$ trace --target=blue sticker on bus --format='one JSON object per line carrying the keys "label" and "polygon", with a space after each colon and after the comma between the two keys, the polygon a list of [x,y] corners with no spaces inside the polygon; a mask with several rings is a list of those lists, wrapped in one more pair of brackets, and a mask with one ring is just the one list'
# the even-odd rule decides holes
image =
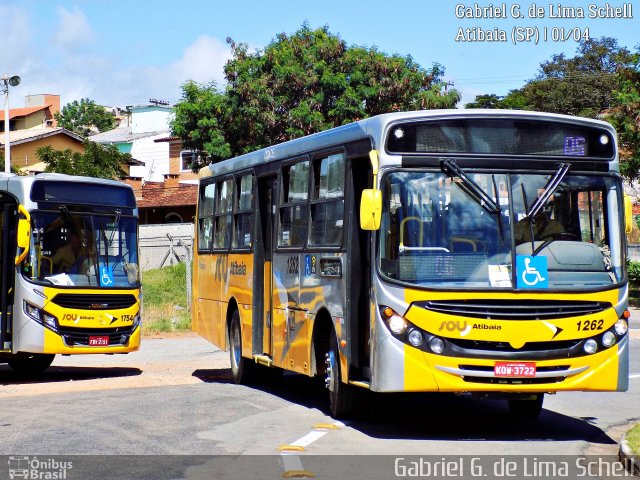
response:
{"label": "blue sticker on bus", "polygon": [[305,276],[312,276],[316,274],[316,257],[313,255],[306,255],[305,258]]}
{"label": "blue sticker on bus", "polygon": [[516,258],[517,283],[516,284],[517,288],[545,289],[549,287],[548,276],[547,258],[544,256],[529,256],[517,255]]}
{"label": "blue sticker on bus", "polygon": [[110,286],[114,283],[113,272],[113,268],[110,268],[106,266],[101,266],[100,269],[100,286]]}

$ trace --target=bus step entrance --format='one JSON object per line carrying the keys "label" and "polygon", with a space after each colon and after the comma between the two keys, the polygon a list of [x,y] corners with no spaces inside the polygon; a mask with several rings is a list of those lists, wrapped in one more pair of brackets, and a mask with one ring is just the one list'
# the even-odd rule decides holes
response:
{"label": "bus step entrance", "polygon": [[270,356],[266,355],[262,354],[264,355],[254,355],[254,361],[259,364],[262,365],[269,367],[273,366],[273,360]]}

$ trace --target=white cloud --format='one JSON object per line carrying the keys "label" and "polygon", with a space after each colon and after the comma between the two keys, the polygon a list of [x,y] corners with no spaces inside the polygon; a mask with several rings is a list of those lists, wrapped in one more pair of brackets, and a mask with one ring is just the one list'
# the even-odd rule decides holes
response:
{"label": "white cloud", "polygon": [[63,7],[58,7],[59,23],[58,28],[54,35],[54,42],[60,47],[67,49],[75,49],[84,47],[93,43],[95,39],[94,33],[84,13],[78,7],[74,7],[71,11]]}
{"label": "white cloud", "polygon": [[223,66],[231,57],[231,51],[229,46],[210,36],[202,35],[195,42],[185,49],[182,58],[169,67],[177,79],[182,83],[188,80],[193,80],[200,83],[206,82],[214,80],[219,87],[223,85],[224,81]]}
{"label": "white cloud", "polygon": [[[0,25],[5,25],[5,32],[11,40],[11,48],[0,48],[0,75],[4,72],[22,77],[22,84],[11,89],[10,107],[15,108],[24,106],[24,95],[47,93],[60,95],[62,105],[83,98],[90,98],[103,105],[120,106],[146,103],[151,98],[165,99],[173,103],[179,101],[181,94],[181,85],[189,79],[201,83],[215,81],[219,88],[224,87],[223,66],[231,56],[230,48],[222,41],[212,36],[203,35],[184,47],[179,57],[169,58],[161,65],[145,65],[145,59],[141,57],[135,66],[123,64],[117,56],[103,54],[97,47],[97,36],[83,11],[76,7],[66,9],[62,7],[57,8],[59,21],[47,30],[34,30],[32,22],[33,14],[23,7],[0,5]],[[50,39],[48,46],[45,37]]]}
{"label": "white cloud", "polygon": [[0,5],[0,24],[2,26],[4,42],[6,42],[0,50],[0,63],[2,70],[0,74],[5,73],[15,74],[21,64],[27,56],[28,47],[31,37],[31,28],[28,15],[22,8],[6,5]]}

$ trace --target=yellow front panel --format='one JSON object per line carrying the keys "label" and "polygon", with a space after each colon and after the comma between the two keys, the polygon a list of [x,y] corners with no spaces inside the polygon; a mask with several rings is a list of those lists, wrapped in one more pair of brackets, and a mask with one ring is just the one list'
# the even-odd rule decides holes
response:
{"label": "yellow front panel", "polygon": [[[556,300],[606,302],[616,306],[618,302],[618,291],[565,295],[550,294],[520,295],[509,293],[492,294],[467,292],[427,292],[415,290],[406,290],[405,300],[411,305],[404,314],[406,319],[427,332],[442,338],[508,343],[514,351],[513,358],[486,358],[452,357],[429,353],[404,343],[404,385],[406,391],[491,392],[541,392],[573,390],[614,391],[618,388],[618,375],[620,348],[628,348],[618,344],[591,355],[545,360],[521,360],[517,358],[517,350],[524,347],[526,342],[550,342],[585,339],[606,331],[619,319],[613,307],[591,315],[545,320],[490,320],[443,314],[410,303],[428,300],[533,300]],[[497,361],[504,362],[526,361],[535,363],[537,368],[563,366],[572,371],[587,367],[585,371],[569,376],[564,381],[533,384],[519,384],[515,381],[507,380],[496,383],[465,381],[460,375],[447,372],[441,369],[459,369],[461,365],[472,367],[493,367]],[[585,323],[590,324],[585,330]]]}

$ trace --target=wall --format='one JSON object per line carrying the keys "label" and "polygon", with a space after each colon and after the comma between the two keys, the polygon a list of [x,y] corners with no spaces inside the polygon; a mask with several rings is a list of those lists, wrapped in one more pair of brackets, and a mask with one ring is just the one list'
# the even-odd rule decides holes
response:
{"label": "wall", "polygon": [[166,133],[156,135],[136,140],[133,144],[130,153],[137,160],[144,162],[145,166],[131,166],[130,172],[130,176],[143,178],[145,181],[164,182],[164,175],[169,173],[169,145],[165,142],[154,142],[155,139],[165,137]]}
{"label": "wall", "polygon": [[131,123],[132,133],[160,132],[161,131],[168,132],[170,128],[169,123],[173,115],[172,109],[170,107],[148,106],[146,107],[134,107],[132,110]]}
{"label": "wall", "polygon": [[64,150],[68,148],[75,152],[84,153],[84,148],[83,144],[63,134],[59,134],[19,144],[11,143],[11,164],[19,168],[32,165],[36,163],[40,162],[36,154],[36,149],[46,146],[50,146],[56,150]]}
{"label": "wall", "polygon": [[[183,245],[178,242],[178,240],[192,249],[193,244],[194,224],[164,224],[160,225],[140,225],[139,229],[140,233],[140,267],[142,271],[159,268],[186,261],[187,257],[187,252]],[[168,233],[173,239],[173,248],[171,240],[167,236]]]}

